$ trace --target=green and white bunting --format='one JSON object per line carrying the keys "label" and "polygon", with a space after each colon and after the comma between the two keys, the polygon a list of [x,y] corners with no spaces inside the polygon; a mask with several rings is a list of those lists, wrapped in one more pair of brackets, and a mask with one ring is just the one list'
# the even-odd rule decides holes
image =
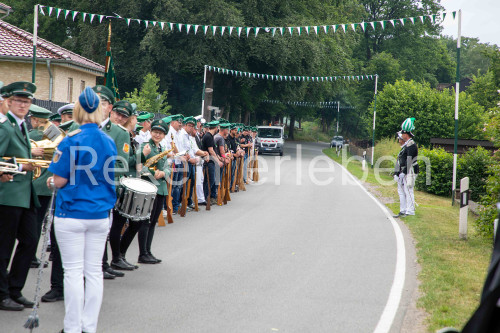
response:
{"label": "green and white bunting", "polygon": [[242,77],[271,80],[274,81],[299,82],[303,81],[306,82],[310,81],[315,82],[334,82],[340,80],[351,80],[355,81],[370,80],[374,80],[377,74],[363,74],[359,75],[339,76],[308,76],[286,75],[277,75],[269,74],[253,73],[229,69],[206,65],[207,70],[212,72],[217,73],[238,77]]}
{"label": "green and white bunting", "polygon": [[[444,12],[435,14],[368,22],[347,23],[339,24],[279,27],[248,27],[205,25],[168,22],[138,19],[134,18],[124,18],[118,15],[110,16],[65,9],[43,5],[38,5],[41,14],[50,16],[55,15],[57,19],[64,13],[64,19],[68,19],[68,17],[74,21],[80,16],[84,23],[88,17],[91,24],[97,16],[99,23],[108,18],[120,20],[124,20],[129,27],[132,22],[137,22],[139,26],[144,25],[146,29],[150,28],[159,27],[162,31],[166,28],[173,32],[186,32],[186,35],[192,34],[197,35],[199,28],[206,35],[234,36],[241,37],[242,34],[247,37],[256,37],[260,34],[265,33],[274,36],[279,35],[283,36],[285,35],[294,36],[328,34],[332,30],[334,34],[340,31],[346,33],[349,31],[355,31],[363,32],[370,28],[373,30],[380,28],[383,30],[387,29],[389,25],[393,28],[410,24],[424,23],[429,22],[436,25],[436,22],[444,20],[448,13]],[[451,12],[454,21],[457,11]]]}
{"label": "green and white bunting", "polygon": [[[262,103],[276,104],[280,104],[293,106],[298,107],[311,107],[324,109],[328,108],[337,109],[338,107],[338,102],[333,101],[323,102],[316,102],[294,101],[290,101],[268,100],[263,100]],[[353,109],[353,107],[349,106],[342,106],[339,108],[344,109]]]}

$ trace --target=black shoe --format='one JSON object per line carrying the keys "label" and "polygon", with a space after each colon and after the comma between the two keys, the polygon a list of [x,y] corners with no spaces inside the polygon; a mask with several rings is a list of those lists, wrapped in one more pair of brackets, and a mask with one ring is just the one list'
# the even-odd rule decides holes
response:
{"label": "black shoe", "polygon": [[[37,258],[36,257],[33,261],[32,259],[31,266],[29,267],[34,268],[39,268],[41,264],[41,261]],[[44,268],[48,267],[48,263],[46,260],[44,263]]]}
{"label": "black shoe", "polygon": [[26,308],[32,308],[35,304],[34,302],[30,301],[23,296],[21,296],[17,298],[11,297],[12,300],[19,304],[20,304]]}
{"label": "black shoe", "polygon": [[53,252],[50,252],[49,258],[48,259],[49,261],[53,261],[53,256],[54,258]]}
{"label": "black shoe", "polygon": [[0,302],[0,310],[13,311],[22,311],[24,308],[24,306],[14,301],[9,297],[7,297]]}
{"label": "black shoe", "polygon": [[103,271],[103,279],[106,279],[111,280],[116,278],[116,276],[109,273],[105,271]]}
{"label": "black shoe", "polygon": [[206,202],[205,201],[197,204],[200,206],[206,206]]}
{"label": "black shoe", "polygon": [[135,269],[137,269],[140,267],[127,261],[124,255],[122,253],[122,259],[127,265],[131,266]]}
{"label": "black shoe", "polygon": [[393,216],[395,218],[399,218],[404,217],[407,215],[405,213],[399,212],[398,214]]}
{"label": "black shoe", "polygon": [[62,300],[64,300],[64,293],[61,291],[54,289],[50,289],[46,294],[41,297],[42,302],[54,302]]}
{"label": "black shoe", "polygon": [[120,257],[117,259],[112,260],[110,265],[113,269],[120,270],[125,270],[129,271],[134,270],[134,266],[130,265],[129,265]]}
{"label": "black shoe", "polygon": [[138,262],[144,264],[155,264],[158,262],[150,256],[146,254],[144,255],[140,255],[138,258]]}
{"label": "black shoe", "polygon": [[122,272],[121,272],[114,270],[110,267],[108,267],[105,271],[110,274],[115,276],[116,277],[122,277],[126,275]]}
{"label": "black shoe", "polygon": [[155,263],[161,263],[162,261],[162,260],[157,258],[150,253],[146,254],[153,260],[157,262]]}
{"label": "black shoe", "polygon": [[173,211],[172,215],[177,215],[178,213],[178,211]]}

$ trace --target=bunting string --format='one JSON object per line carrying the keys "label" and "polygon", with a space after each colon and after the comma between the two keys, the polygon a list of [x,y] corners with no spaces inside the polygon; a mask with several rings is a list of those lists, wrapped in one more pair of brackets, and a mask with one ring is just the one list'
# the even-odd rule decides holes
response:
{"label": "bunting string", "polygon": [[336,76],[313,76],[291,75],[283,75],[265,74],[240,71],[229,69],[211,66],[206,65],[206,68],[211,72],[234,76],[237,77],[242,77],[259,79],[263,79],[275,81],[300,82],[333,82],[339,80],[353,81],[370,80],[374,80],[377,74],[346,75]]}
{"label": "bunting string", "polygon": [[[337,109],[338,107],[338,102],[316,102],[294,101],[289,101],[269,100],[262,100],[261,102],[263,103],[288,105],[300,107],[311,107],[324,109],[328,108]],[[349,106],[341,106],[340,109],[353,109],[353,107]]]}
{"label": "bunting string", "polygon": [[[341,32],[346,33],[349,31],[360,31],[364,32],[368,29],[375,30],[378,26],[383,30],[387,29],[390,24],[393,28],[410,24],[424,23],[429,22],[433,24],[443,21],[449,13],[444,12],[428,15],[367,22],[305,26],[269,27],[230,26],[216,25],[207,25],[187,23],[179,23],[131,18],[124,18],[117,14],[112,16],[83,12],[75,10],[65,9],[43,5],[37,5],[41,14],[50,16],[54,15],[57,19],[61,18],[75,20],[80,17],[84,23],[87,21],[91,23],[95,22],[102,23],[104,18],[116,19],[125,21],[128,27],[132,23],[137,23],[147,28],[159,27],[162,31],[166,29],[172,32],[186,33],[185,35],[203,33],[204,35],[221,36],[234,36],[241,37],[242,34],[248,38],[252,36],[256,37],[261,33],[269,34],[273,36],[282,36],[286,35],[293,36],[327,34]],[[456,10],[451,12],[453,20],[456,18]]]}

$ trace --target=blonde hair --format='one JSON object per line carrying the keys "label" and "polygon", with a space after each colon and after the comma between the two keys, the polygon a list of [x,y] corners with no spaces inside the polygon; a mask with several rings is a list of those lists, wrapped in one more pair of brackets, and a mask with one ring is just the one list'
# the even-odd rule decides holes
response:
{"label": "blonde hair", "polygon": [[78,123],[78,124],[89,123],[101,124],[104,119],[104,117],[101,103],[99,103],[98,107],[94,112],[90,113],[84,110],[79,101],[77,100],[75,103],[73,113],[73,117],[74,121]]}

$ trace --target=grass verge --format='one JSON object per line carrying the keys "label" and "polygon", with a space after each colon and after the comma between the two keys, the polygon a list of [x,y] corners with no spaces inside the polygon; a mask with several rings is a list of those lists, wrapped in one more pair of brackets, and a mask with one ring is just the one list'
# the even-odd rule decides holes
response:
{"label": "grass verge", "polygon": [[[421,270],[419,274],[421,297],[418,301],[417,305],[429,314],[426,325],[428,332],[434,332],[439,329],[447,326],[462,328],[478,305],[480,296],[492,250],[492,242],[476,233],[473,227],[473,215],[469,214],[468,241],[458,240],[458,228],[459,210],[457,206],[452,207],[450,199],[437,196],[423,192],[415,191],[415,196],[417,204],[416,215],[404,218],[404,222],[409,228],[416,242],[418,261],[421,266]],[[374,170],[368,167],[368,176],[365,181],[378,191],[377,195],[392,199],[394,203],[386,205],[396,214],[399,210],[399,199],[396,185],[381,185],[375,177]],[[360,161],[351,161],[346,167],[356,178],[362,178],[363,172]],[[337,156],[334,149],[323,149],[324,153],[338,163],[342,164],[342,156]],[[391,180],[391,176],[387,174],[381,174],[381,180]]]}

